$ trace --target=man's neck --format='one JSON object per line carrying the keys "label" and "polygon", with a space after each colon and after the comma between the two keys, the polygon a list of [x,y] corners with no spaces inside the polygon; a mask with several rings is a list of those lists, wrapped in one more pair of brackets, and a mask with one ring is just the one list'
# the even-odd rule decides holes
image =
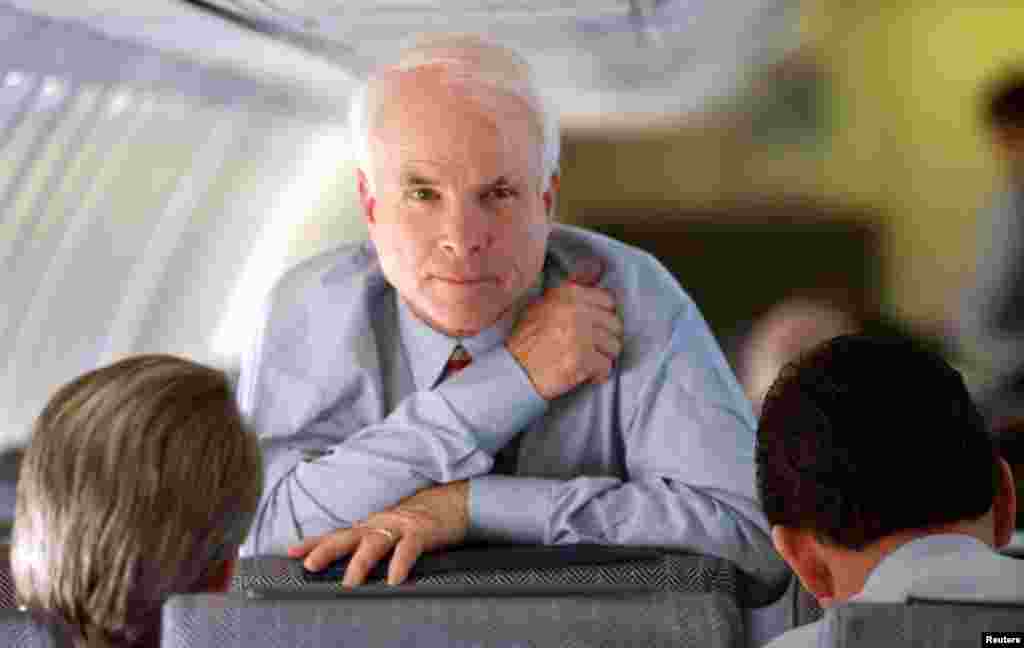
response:
{"label": "man's neck", "polygon": [[946,534],[956,534],[970,536],[992,547],[994,543],[990,514],[978,520],[941,525],[924,530],[915,530],[903,531],[888,535],[860,550],[852,550],[839,547],[822,547],[827,556],[833,584],[833,604],[845,601],[861,592],[870,575],[885,558],[910,542],[933,535]]}

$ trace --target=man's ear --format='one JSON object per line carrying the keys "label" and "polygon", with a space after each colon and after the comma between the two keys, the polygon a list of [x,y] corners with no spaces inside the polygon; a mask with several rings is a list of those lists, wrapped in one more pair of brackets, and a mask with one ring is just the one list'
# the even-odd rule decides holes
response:
{"label": "man's ear", "polygon": [[772,541],[776,549],[797,575],[806,590],[814,595],[823,608],[832,605],[835,595],[834,581],[828,562],[824,559],[821,544],[812,531],[777,525],[771,528]]}
{"label": "man's ear", "polygon": [[553,208],[558,191],[560,187],[560,175],[556,172],[551,175],[548,189],[543,192],[542,197],[545,206],[545,210],[549,217],[552,213]]}
{"label": "man's ear", "polygon": [[365,218],[368,224],[375,224],[374,218],[375,198],[371,190],[367,176],[362,169],[357,169],[357,185],[360,202]]}
{"label": "man's ear", "polygon": [[996,548],[1003,547],[1009,543],[1015,530],[1015,520],[1018,503],[1016,499],[1016,488],[1012,470],[1007,462],[1000,457],[998,460],[1001,471],[1001,477],[993,504],[994,536]]}

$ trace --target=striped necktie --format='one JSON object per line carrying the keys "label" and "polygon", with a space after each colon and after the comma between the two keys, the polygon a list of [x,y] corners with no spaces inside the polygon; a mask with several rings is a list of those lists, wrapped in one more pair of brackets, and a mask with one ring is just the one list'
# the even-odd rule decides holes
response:
{"label": "striped necktie", "polygon": [[472,357],[461,344],[455,347],[444,368],[440,382],[441,382],[454,375],[472,363]]}

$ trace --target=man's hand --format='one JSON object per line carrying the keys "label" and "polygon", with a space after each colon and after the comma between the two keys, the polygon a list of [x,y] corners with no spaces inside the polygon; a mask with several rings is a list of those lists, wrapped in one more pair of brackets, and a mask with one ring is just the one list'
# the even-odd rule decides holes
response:
{"label": "man's hand", "polygon": [[534,387],[543,398],[551,400],[568,392],[584,382],[601,383],[610,377],[614,361],[622,350],[623,325],[612,296],[608,291],[597,286],[604,269],[601,259],[593,258],[579,264],[568,280],[555,288],[547,290],[541,298],[527,307],[505,344],[509,351],[527,373]]}
{"label": "man's hand", "polygon": [[343,578],[343,586],[363,585],[372,568],[394,548],[394,553],[389,564],[387,581],[388,585],[397,585],[405,581],[417,559],[423,553],[459,544],[464,540],[468,526],[468,481],[463,480],[424,489],[389,509],[372,515],[359,525],[308,539],[288,549],[288,556],[295,558],[305,558],[304,566],[311,571],[319,571],[343,556],[353,554]]}

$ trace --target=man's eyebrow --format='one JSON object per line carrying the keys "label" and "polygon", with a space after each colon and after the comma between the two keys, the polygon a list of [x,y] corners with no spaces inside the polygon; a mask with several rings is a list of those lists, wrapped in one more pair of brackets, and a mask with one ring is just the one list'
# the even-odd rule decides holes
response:
{"label": "man's eyebrow", "polygon": [[403,185],[415,185],[419,186],[423,185],[432,186],[439,184],[436,180],[427,177],[415,171],[405,171],[401,173],[400,182]]}
{"label": "man's eyebrow", "polygon": [[512,186],[517,183],[513,181],[504,175],[499,177],[493,181],[482,185],[485,188],[494,188],[499,187]]}

